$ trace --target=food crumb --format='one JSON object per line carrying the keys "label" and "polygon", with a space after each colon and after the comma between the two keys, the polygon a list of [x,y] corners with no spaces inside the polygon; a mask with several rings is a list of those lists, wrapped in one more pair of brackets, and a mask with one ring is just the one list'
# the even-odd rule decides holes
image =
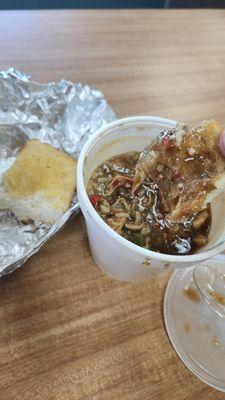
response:
{"label": "food crumb", "polygon": [[205,329],[205,331],[209,332],[210,331],[210,327],[207,323],[204,327]]}
{"label": "food crumb", "polygon": [[151,265],[150,260],[146,258],[146,260],[141,264],[145,267],[147,267]]}
{"label": "food crumb", "polygon": [[164,264],[165,269],[166,268],[169,268],[170,267],[170,263],[168,262]]}
{"label": "food crumb", "polygon": [[218,347],[219,344],[218,339],[216,335],[214,335],[212,339],[212,345],[216,347]]}
{"label": "food crumb", "polygon": [[196,150],[192,148],[188,148],[187,151],[190,156],[193,156],[196,152]]}
{"label": "food crumb", "polygon": [[194,288],[189,285],[188,285],[184,288],[183,293],[183,294],[189,299],[196,303],[199,303],[200,301],[200,296],[198,290]]}
{"label": "food crumb", "polygon": [[221,294],[217,292],[210,290],[208,290],[209,295],[219,304],[221,305],[225,305],[225,296],[224,296]]}
{"label": "food crumb", "polygon": [[184,330],[186,334],[187,332],[187,335],[190,331],[190,324],[186,322],[185,324],[184,322]]}

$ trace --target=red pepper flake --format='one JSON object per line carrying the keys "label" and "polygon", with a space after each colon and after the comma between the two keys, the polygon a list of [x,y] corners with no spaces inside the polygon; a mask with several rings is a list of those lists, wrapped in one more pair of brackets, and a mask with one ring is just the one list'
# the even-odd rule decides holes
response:
{"label": "red pepper flake", "polygon": [[98,194],[95,194],[90,196],[89,195],[89,199],[94,208],[96,208],[99,203],[102,199],[102,196]]}
{"label": "red pepper flake", "polygon": [[133,185],[134,180],[130,178],[124,177],[124,179],[115,179],[112,184],[113,187],[116,188],[114,187],[120,188],[118,187],[124,186],[129,187]]}
{"label": "red pepper flake", "polygon": [[175,148],[175,144],[173,139],[171,139],[167,136],[165,136],[162,141],[163,146],[166,151],[173,150]]}
{"label": "red pepper flake", "polygon": [[130,185],[131,187],[133,185],[134,181],[134,179],[128,178],[126,178],[126,183]]}
{"label": "red pepper flake", "polygon": [[120,184],[119,180],[113,180],[112,185],[114,187],[115,187]]}
{"label": "red pepper flake", "polygon": [[176,180],[180,178],[181,176],[181,174],[179,170],[176,170],[173,175],[173,179]]}
{"label": "red pepper flake", "polygon": [[161,226],[159,222],[155,221],[153,223],[154,228],[158,230],[162,227]]}
{"label": "red pepper flake", "polygon": [[128,188],[132,186],[134,181],[133,179],[126,179],[125,183],[125,187]]}
{"label": "red pepper flake", "polygon": [[138,196],[139,192],[140,192],[140,188],[138,187],[139,188],[135,189],[134,193],[133,191],[134,196]]}

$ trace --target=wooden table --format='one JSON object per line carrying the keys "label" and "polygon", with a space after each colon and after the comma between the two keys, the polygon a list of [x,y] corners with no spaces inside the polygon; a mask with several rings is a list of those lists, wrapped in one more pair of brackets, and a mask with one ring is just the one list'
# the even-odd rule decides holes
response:
{"label": "wooden table", "polygon": [[[81,215],[73,221],[22,268],[0,281],[0,400],[7,400],[157,400],[215,400],[224,399],[225,395],[208,387],[193,376],[177,357],[170,344],[165,331],[162,313],[163,294],[168,280],[168,274],[161,275],[145,283],[133,284],[117,282],[103,275],[91,258],[83,219]],[[13,66],[29,74],[38,81],[58,80],[63,77],[71,80],[85,82],[102,90],[118,116],[141,114],[157,115],[192,122],[213,117],[225,124],[225,11],[168,11],[94,11],[0,12],[0,41],[1,69]]]}

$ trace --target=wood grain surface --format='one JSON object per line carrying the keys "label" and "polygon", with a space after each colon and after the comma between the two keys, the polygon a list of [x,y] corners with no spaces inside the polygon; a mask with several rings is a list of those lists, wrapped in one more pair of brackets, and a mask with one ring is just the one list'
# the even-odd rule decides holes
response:
{"label": "wood grain surface", "polygon": [[[225,395],[208,387],[192,375],[177,357],[170,344],[165,331],[162,313],[163,294],[168,280],[168,274],[155,277],[145,283],[131,284],[112,280],[101,273],[91,258],[83,219],[81,215],[75,219],[22,268],[0,281],[0,400],[182,400],[223,400]],[[0,41],[1,69],[13,66],[31,75],[34,80],[45,82],[62,78],[85,82],[102,90],[118,116],[138,114],[150,114],[192,122],[212,117],[225,124],[225,10],[186,11],[139,10],[121,11],[69,11],[0,12]]]}

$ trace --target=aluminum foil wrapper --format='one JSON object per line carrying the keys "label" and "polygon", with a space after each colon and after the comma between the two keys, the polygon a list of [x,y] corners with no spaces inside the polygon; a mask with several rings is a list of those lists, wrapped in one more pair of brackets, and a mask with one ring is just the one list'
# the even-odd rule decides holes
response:
{"label": "aluminum foil wrapper", "polygon": [[[95,131],[116,118],[114,113],[105,100],[101,92],[81,83],[74,84],[64,79],[57,83],[41,84],[31,81],[28,76],[12,68],[8,70],[0,72],[0,182],[4,173],[14,162],[18,154],[28,139],[36,138],[57,148],[77,158],[84,143]],[[10,210],[6,211],[0,210],[0,276],[10,272],[20,266],[32,255],[39,250],[44,243],[63,227],[70,217],[78,212],[79,206],[75,192],[71,207],[54,225],[50,226],[35,221],[29,224],[22,224]]]}

